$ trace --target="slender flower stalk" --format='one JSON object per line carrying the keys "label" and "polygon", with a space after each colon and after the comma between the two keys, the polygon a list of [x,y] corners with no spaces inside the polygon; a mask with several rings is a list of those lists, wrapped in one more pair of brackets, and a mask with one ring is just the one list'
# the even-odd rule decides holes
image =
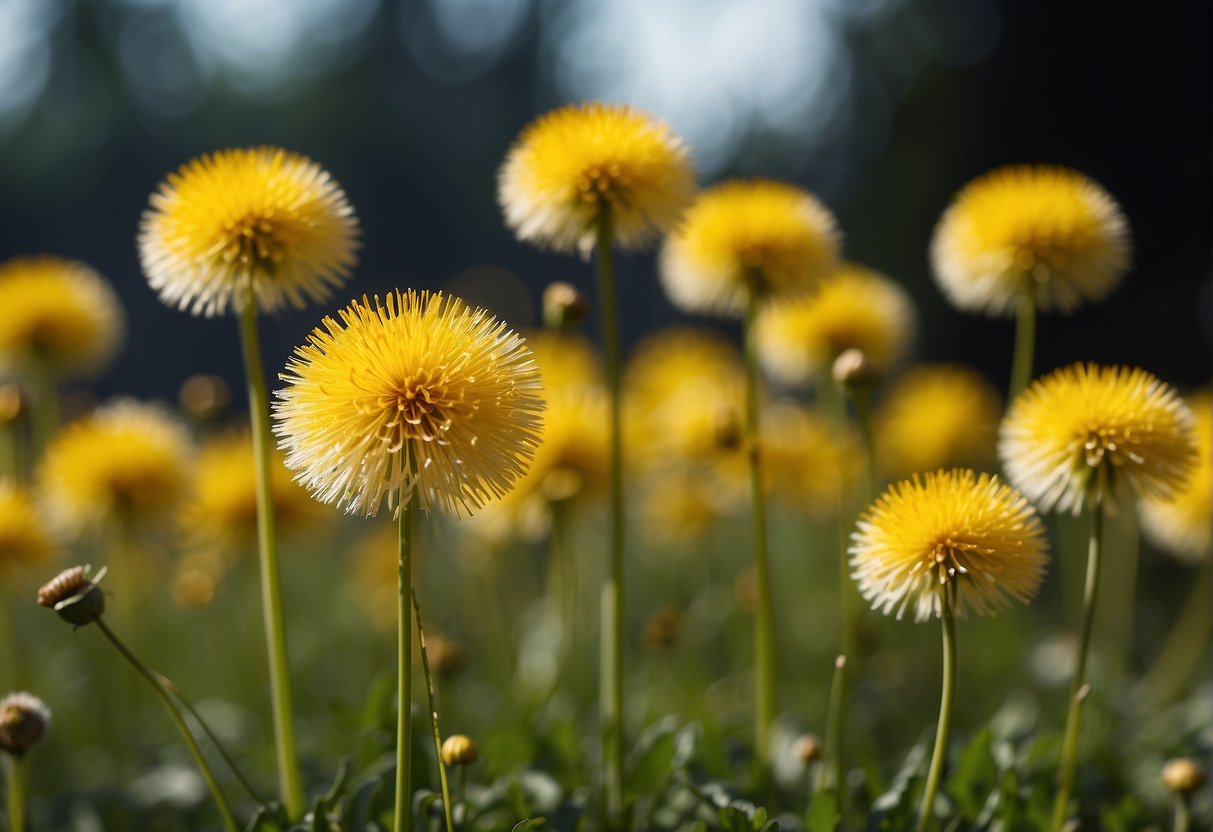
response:
{"label": "slender flower stalk", "polygon": [[412,601],[417,627],[421,661],[427,696],[429,714],[440,781],[440,789],[442,797],[445,823],[447,832],[454,832],[454,825],[452,817],[452,805],[445,762],[443,752],[443,744],[440,732],[434,687],[429,664],[419,602],[415,590],[412,593]]}
{"label": "slender flower stalk", "polygon": [[296,750],[293,702],[282,587],[272,495],[270,405],[261,356],[256,305],[248,298],[240,310],[240,336],[246,379],[255,468],[258,546],[264,628],[269,661],[271,699],[280,790],[288,817],[299,818],[305,809],[304,788]]}
{"label": "slender flower stalk", "polygon": [[1088,547],[1088,557],[1083,599],[1083,613],[1078,657],[1072,684],[1059,768],[1052,823],[1055,832],[1061,832],[1066,822],[1076,767],[1083,706],[1089,690],[1085,680],[1100,575],[1103,533],[1103,499],[1098,497],[1090,512],[1091,523]]}
{"label": "slender flower stalk", "polygon": [[416,500],[411,498],[409,504],[400,511],[398,521],[398,638],[397,717],[395,804],[393,832],[407,832],[412,826],[411,798],[412,794],[412,715],[411,710],[413,636],[412,631],[412,612],[409,607],[412,594],[412,557],[413,517],[416,506]]}
{"label": "slender flower stalk", "polygon": [[845,817],[845,761],[844,757],[845,741],[845,701],[847,656],[839,655],[835,660],[828,706],[826,739],[825,744],[828,765],[822,765],[818,774],[817,791],[821,791],[828,787],[832,777],[832,785],[836,792],[838,812],[841,817]]}
{"label": "slender flower stalk", "polygon": [[1015,302],[1016,325],[1015,330],[1015,338],[1008,402],[1012,402],[1027,386],[1033,375],[1033,366],[1037,310],[1034,293],[1030,286],[1020,290]]}
{"label": "slender flower stalk", "polygon": [[943,652],[941,702],[933,751],[915,832],[925,832],[930,822],[947,754],[956,684],[956,638],[951,596],[954,591],[955,584],[944,584],[940,589],[939,603]]}
{"label": "slender flower stalk", "polygon": [[595,243],[597,284],[609,406],[610,442],[609,460],[610,544],[608,568],[602,591],[601,611],[600,692],[604,763],[605,804],[609,823],[617,823],[623,812],[624,716],[623,648],[624,644],[625,574],[624,552],[626,525],[623,485],[621,378],[621,358],[613,249],[613,228],[610,208],[605,208],[598,213]]}
{"label": "slender flower stalk", "polygon": [[9,832],[25,832],[25,800],[27,789],[28,772],[24,757],[20,755],[6,755],[8,759],[8,765],[6,795],[6,802],[8,826]]}

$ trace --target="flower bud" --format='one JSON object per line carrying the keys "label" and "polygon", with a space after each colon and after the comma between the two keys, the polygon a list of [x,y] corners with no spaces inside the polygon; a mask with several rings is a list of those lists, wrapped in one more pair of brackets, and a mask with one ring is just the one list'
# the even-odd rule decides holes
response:
{"label": "flower bud", "polygon": [[820,739],[814,734],[804,734],[797,738],[791,746],[791,753],[797,759],[807,764],[820,760],[823,754]]}
{"label": "flower bud", "polygon": [[1172,792],[1182,795],[1187,795],[1201,788],[1205,782],[1205,775],[1196,761],[1190,758],[1174,758],[1166,762],[1162,771],[1162,780],[1165,787]]}
{"label": "flower bud", "polygon": [[38,590],[38,604],[54,609],[60,617],[78,627],[87,625],[101,616],[105,608],[105,594],[96,584],[105,576],[106,568],[101,569],[94,580],[88,580],[88,574],[91,567],[86,565],[72,567],[62,572]]}
{"label": "flower bud", "polygon": [[546,286],[542,296],[543,317],[546,326],[559,332],[567,332],[576,327],[584,318],[589,310],[589,301],[581,291],[567,282],[557,281]]}
{"label": "flower bud", "polygon": [[51,712],[40,699],[28,693],[16,691],[0,699],[0,750],[19,756],[23,754],[39,741],[44,734],[51,720]]}
{"label": "flower bud", "polygon": [[448,737],[441,746],[441,755],[443,764],[447,766],[464,766],[472,764],[477,760],[479,755],[477,746],[470,737],[460,734],[456,734]]}
{"label": "flower bud", "polygon": [[875,386],[879,381],[879,373],[871,364],[864,353],[860,349],[850,348],[839,354],[832,367],[832,375],[836,382],[850,390],[863,389],[868,389]]}
{"label": "flower bud", "polygon": [[180,388],[178,396],[179,404],[183,412],[200,423],[210,423],[219,421],[226,413],[230,404],[231,396],[228,386],[218,375],[196,374],[187,378]]}

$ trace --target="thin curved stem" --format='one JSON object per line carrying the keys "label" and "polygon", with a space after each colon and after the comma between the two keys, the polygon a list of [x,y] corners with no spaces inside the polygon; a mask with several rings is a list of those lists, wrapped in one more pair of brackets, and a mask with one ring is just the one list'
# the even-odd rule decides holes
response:
{"label": "thin curved stem", "polygon": [[845,817],[845,764],[844,760],[845,710],[844,700],[846,688],[845,682],[847,659],[845,655],[839,655],[836,659],[828,706],[825,752],[829,765],[821,765],[818,775],[817,791],[821,791],[828,787],[828,778],[832,774],[836,791],[838,812],[841,817]]}
{"label": "thin curved stem", "polygon": [[58,379],[51,365],[45,360],[36,358],[30,363],[29,380],[32,403],[31,430],[32,450],[28,457],[31,468],[36,467],[37,463],[59,425],[59,400]]}
{"label": "thin curved stem", "polygon": [[411,594],[416,621],[423,674],[425,684],[436,757],[440,778],[440,784],[447,832],[454,832],[454,825],[452,817],[452,806],[446,768],[442,758],[442,745],[434,687],[428,661],[419,602],[414,589]]}
{"label": "thin curved stem", "polygon": [[757,601],[754,637],[756,690],[755,729],[756,754],[763,763],[769,762],[771,732],[777,708],[775,636],[762,466],[760,414],[761,383],[758,366],[755,326],[759,303],[758,292],[750,291],[743,320],[743,338],[746,378],[745,427],[746,447],[749,459],[753,545]]}
{"label": "thin curved stem", "polygon": [[956,640],[950,587],[946,585],[941,591],[941,608],[940,613],[943,657],[941,701],[936,736],[925,788],[915,832],[924,832],[928,827],[932,814],[947,754],[956,683]]}
{"label": "thin curved stem", "polygon": [[195,761],[219,810],[226,828],[231,832],[238,832],[239,828],[231,808],[214,775],[186,722],[164,683],[164,678],[143,663],[113,632],[101,617],[94,621],[105,636],[136,670],[143,677],[149,682],[162,702],[180,733],[187,747]]}
{"label": "thin curved stem", "polygon": [[1064,827],[1075,774],[1083,706],[1089,692],[1085,679],[1099,582],[1102,546],[1103,510],[1102,496],[1098,496],[1091,511],[1091,528],[1088,549],[1088,559],[1084,595],[1083,616],[1078,658],[1072,686],[1058,774],[1058,789],[1055,798],[1052,827],[1058,832]]}
{"label": "thin curved stem", "polygon": [[866,471],[866,486],[863,503],[868,504],[876,499],[879,482],[878,478],[876,445],[871,416],[871,391],[866,388],[852,391],[852,399],[855,405],[856,419],[859,426],[865,453]]}
{"label": "thin curved stem", "polygon": [[623,793],[624,749],[624,686],[623,682],[625,586],[624,547],[626,528],[623,482],[621,387],[621,357],[613,248],[613,224],[609,209],[599,212],[596,231],[596,265],[601,335],[603,342],[610,410],[610,544],[609,569],[603,586],[601,599],[600,702],[603,752],[604,800],[608,826],[615,827],[622,817],[625,797]]}
{"label": "thin curved stem", "polygon": [[25,832],[25,798],[27,774],[24,757],[20,755],[7,755],[9,760],[6,792],[7,806],[8,828],[9,832]]}
{"label": "thin curved stem", "polygon": [[1035,344],[1036,316],[1036,301],[1034,292],[1028,290],[1020,291],[1016,306],[1016,323],[1015,342],[1007,407],[1028,386],[1032,376]]}
{"label": "thin curved stem", "polygon": [[400,507],[398,530],[398,667],[397,762],[395,792],[394,832],[406,832],[411,829],[411,779],[412,747],[411,694],[412,670],[412,612],[409,607],[412,594],[411,560],[413,516],[416,504],[415,495],[410,495],[409,503]]}
{"label": "thin curved stem", "polygon": [[239,314],[242,352],[246,377],[256,480],[258,543],[264,625],[267,647],[273,719],[281,796],[288,815],[293,820],[300,818],[305,810],[304,790],[296,749],[293,702],[282,587],[271,488],[271,436],[269,403],[258,334],[257,307],[252,298],[247,297]]}

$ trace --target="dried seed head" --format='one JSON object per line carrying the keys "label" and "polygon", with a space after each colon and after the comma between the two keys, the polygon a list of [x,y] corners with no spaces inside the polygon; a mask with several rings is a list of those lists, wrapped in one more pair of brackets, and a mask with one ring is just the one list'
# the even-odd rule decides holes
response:
{"label": "dried seed head", "polygon": [[823,754],[820,739],[814,734],[803,734],[795,740],[791,748],[792,755],[797,759],[807,764],[820,760]]}
{"label": "dried seed head", "polygon": [[41,587],[38,592],[38,604],[54,609],[63,619],[77,626],[84,626],[100,617],[105,609],[105,594],[96,584],[104,577],[106,569],[102,569],[97,575],[95,580],[88,580],[88,573],[92,567],[86,565],[72,567],[63,571],[49,582]]}
{"label": "dried seed head", "polygon": [[1172,792],[1183,795],[1189,794],[1201,788],[1205,782],[1205,775],[1196,761],[1190,758],[1175,758],[1167,761],[1162,770],[1162,780],[1165,787]]}
{"label": "dried seed head", "polygon": [[44,734],[51,720],[51,712],[40,699],[28,693],[16,691],[0,699],[0,749],[14,755],[21,755],[38,742]]}
{"label": "dried seed head", "polygon": [[585,294],[571,284],[557,280],[546,287],[542,296],[542,304],[544,323],[548,328],[561,332],[567,332],[578,326],[588,313],[590,308],[589,301]]}
{"label": "dried seed head", "polygon": [[479,755],[477,746],[470,737],[460,734],[456,734],[448,737],[443,743],[441,749],[442,763],[447,766],[463,766],[470,765],[476,761]]}

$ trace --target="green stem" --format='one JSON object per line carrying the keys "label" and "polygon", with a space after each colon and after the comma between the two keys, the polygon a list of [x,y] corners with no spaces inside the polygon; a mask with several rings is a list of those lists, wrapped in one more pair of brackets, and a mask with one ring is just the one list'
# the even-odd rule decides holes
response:
{"label": "green stem", "polygon": [[25,832],[25,798],[27,774],[24,757],[20,755],[6,755],[9,759],[7,788],[6,792],[7,804],[8,828],[9,832]]}
{"label": "green stem", "polygon": [[1008,408],[1014,400],[1028,385],[1032,378],[1035,341],[1036,319],[1036,304],[1035,293],[1030,290],[1025,290],[1019,293],[1016,305],[1016,323],[1015,342],[1008,400]]}
{"label": "green stem", "polygon": [[460,765],[459,770],[458,800],[463,812],[463,825],[466,830],[470,824],[470,820],[468,816],[469,810],[466,801],[468,770],[468,765]]}
{"label": "green stem", "polygon": [[610,503],[611,521],[609,567],[601,593],[600,698],[605,804],[608,825],[614,827],[621,822],[624,805],[623,782],[624,760],[624,689],[623,680],[625,592],[624,547],[626,525],[623,486],[621,383],[621,358],[613,249],[613,225],[610,210],[601,210],[597,221],[596,264],[601,330],[610,403]]}
{"label": "green stem", "polygon": [[263,369],[258,331],[257,307],[252,297],[246,297],[240,316],[241,345],[245,368],[256,478],[258,541],[264,626],[269,662],[269,674],[280,789],[287,815],[293,820],[301,817],[305,809],[305,798],[296,749],[293,703],[280,566],[278,554],[271,485],[271,436],[269,399]]}
{"label": "green stem", "polygon": [[259,810],[266,808],[266,802],[248,780],[216,734],[205,720],[171,680],[157,673],[161,681],[196,722],[211,742],[231,772],[237,779]]}
{"label": "green stem", "polygon": [[756,688],[755,736],[757,757],[764,763],[769,762],[771,731],[777,707],[774,619],[768,551],[766,516],[762,469],[760,414],[761,383],[758,366],[755,326],[759,303],[758,293],[752,290],[749,294],[743,321],[743,337],[746,377],[745,429],[746,447],[749,459],[755,575],[757,600],[754,636]]}
{"label": "green stem", "polygon": [[871,415],[871,391],[865,388],[852,390],[852,399],[855,405],[856,419],[860,429],[866,457],[866,490],[864,496],[864,505],[876,500],[878,486],[877,455]]}
{"label": "green stem", "polygon": [[1210,583],[1213,572],[1213,561],[1206,560],[1193,586],[1192,592],[1156,660],[1140,685],[1149,701],[1157,704],[1168,703],[1182,687],[1197,664],[1204,656],[1210,633],[1211,615]]}
{"label": "green stem", "polygon": [[845,675],[847,660],[845,654],[836,657],[828,707],[825,751],[829,765],[821,765],[818,775],[817,791],[822,791],[827,787],[828,773],[832,773],[837,797],[837,804],[839,815],[845,818],[845,808],[843,804],[845,793],[845,767],[844,758],[845,710],[844,705],[845,687]]}
{"label": "green stem", "polygon": [[930,822],[947,754],[956,683],[956,644],[952,600],[952,584],[947,584],[941,591],[941,608],[940,612],[943,658],[941,704],[933,751],[915,832],[925,832]]}
{"label": "green stem", "polygon": [[41,456],[58,427],[60,415],[59,408],[58,379],[50,364],[46,361],[36,358],[30,364],[29,380],[32,402],[31,432],[32,450],[29,457],[31,467],[36,467]]}
{"label": "green stem", "polygon": [[413,516],[416,503],[415,494],[411,494],[408,503],[400,507],[398,530],[398,696],[395,806],[393,832],[407,832],[412,825],[411,804],[412,723],[411,714],[412,651],[412,614],[409,608],[412,591],[411,557]]}
{"label": "green stem", "polygon": [[1058,776],[1058,790],[1055,798],[1052,828],[1058,832],[1064,827],[1076,768],[1082,711],[1089,689],[1085,682],[1087,662],[1091,639],[1099,580],[1102,543],[1103,512],[1102,495],[1098,495],[1091,512],[1091,528],[1088,549],[1088,560],[1084,593],[1082,627],[1078,658],[1072,685]]}
{"label": "green stem", "polygon": [[[551,522],[547,601],[549,611],[560,638],[556,661],[557,670],[554,679],[557,684],[563,677],[574,642],[577,595],[576,577],[570,540],[570,506],[568,500],[549,501]],[[555,692],[557,685],[553,684],[547,692],[545,698]]]}
{"label": "green stem", "polygon": [[105,636],[136,670],[142,676],[149,682],[164,705],[198,766],[223,819],[224,825],[230,832],[238,832],[239,827],[235,820],[232,810],[202,752],[192,734],[180,711],[175,704],[163,677],[148,667],[115,635],[102,618],[97,618],[95,623]]}
{"label": "green stem", "polygon": [[426,689],[436,757],[440,778],[440,784],[447,832],[454,832],[451,801],[446,768],[442,758],[441,746],[442,742],[440,732],[434,687],[428,661],[419,602],[415,591],[411,591],[418,636],[421,662]]}
{"label": "green stem", "polygon": [[1190,815],[1189,798],[1187,794],[1176,794],[1174,802],[1174,817],[1173,821],[1172,832],[1189,832],[1191,821]]}

